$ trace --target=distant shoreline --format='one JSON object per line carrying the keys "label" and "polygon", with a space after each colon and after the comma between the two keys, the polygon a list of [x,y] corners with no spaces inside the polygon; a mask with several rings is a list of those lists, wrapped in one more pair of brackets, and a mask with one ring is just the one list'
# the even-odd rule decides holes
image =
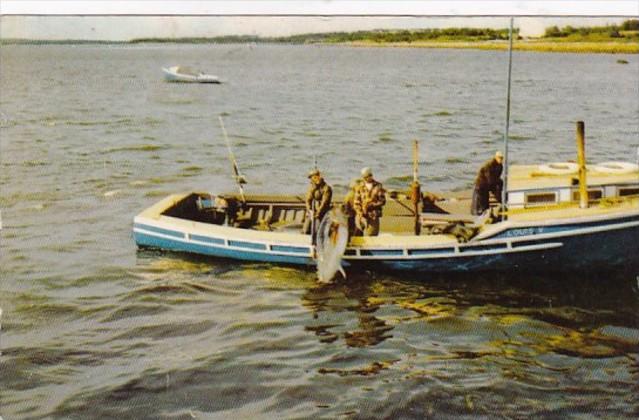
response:
{"label": "distant shoreline", "polygon": [[255,35],[231,35],[211,37],[162,38],[158,37],[131,39],[126,41],[73,40],[50,40],[0,39],[0,45],[22,44],[31,45],[123,45],[146,44],[209,44],[326,45],[386,48],[441,48],[491,50],[503,50],[508,48],[508,39],[513,38],[513,49],[518,51],[578,53],[639,54],[639,19],[630,19],[618,25],[576,28],[569,26],[559,28],[555,26],[547,28],[544,35],[538,38],[521,38],[518,28],[513,28],[512,35],[508,29],[474,28],[459,28],[400,30],[374,30],[350,32],[310,33],[276,37],[263,37]]}
{"label": "distant shoreline", "polygon": [[[539,40],[518,40],[513,43],[513,50],[517,51],[532,52],[577,53],[596,53],[619,54],[639,54],[639,43],[621,42],[554,42],[541,39]],[[508,49],[508,42],[502,41],[423,41],[409,42],[381,43],[366,41],[355,41],[342,44],[358,47],[373,47],[426,48],[439,49],[443,48],[485,50],[504,50]]]}
{"label": "distant shoreline", "polygon": [[[232,44],[297,45],[327,45],[378,48],[422,48],[441,49],[445,48],[477,50],[508,50],[508,41],[429,41],[395,42],[359,41],[341,42],[295,42],[243,41],[221,41],[213,39],[208,40],[166,39],[156,39],[125,41],[59,40],[0,39],[0,45],[126,45],[149,44],[190,44],[197,45],[208,44],[225,45]],[[555,42],[542,39],[534,40],[518,40],[513,43],[513,50],[527,52],[576,53],[603,54],[639,54],[639,43],[630,42],[598,41],[569,41]]]}
{"label": "distant shoreline", "polygon": [[[508,42],[495,40],[481,41],[477,40],[467,41],[446,40],[438,41],[384,42],[379,42],[366,40],[337,42],[328,41],[310,42],[293,42],[254,40],[221,40],[213,38],[209,39],[150,39],[126,41],[72,40],[42,40],[8,39],[0,40],[0,45],[125,45],[148,44],[191,44],[195,45],[210,44],[224,45],[231,44],[300,45],[326,45],[381,48],[415,48],[448,49],[497,50],[504,50],[508,48]],[[578,53],[618,54],[639,54],[639,43],[633,42],[598,41],[551,41],[542,38],[531,40],[518,40],[513,43],[513,50],[527,52]]]}

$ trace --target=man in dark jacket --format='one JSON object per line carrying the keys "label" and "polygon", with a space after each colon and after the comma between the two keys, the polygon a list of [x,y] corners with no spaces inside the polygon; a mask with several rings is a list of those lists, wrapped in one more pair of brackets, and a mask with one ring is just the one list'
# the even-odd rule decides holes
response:
{"label": "man in dark jacket", "polygon": [[[331,186],[326,183],[318,170],[314,170],[309,173],[308,177],[311,183],[305,199],[307,214],[303,227],[303,234],[311,234],[311,226],[314,225],[314,230],[316,231],[320,222],[324,216],[331,208],[332,192]],[[312,232],[313,236],[316,232]]]}
{"label": "man in dark jacket", "polygon": [[471,214],[476,215],[482,215],[489,207],[489,194],[491,191],[497,201],[501,203],[502,197],[503,180],[501,178],[503,167],[503,155],[500,151],[496,151],[494,158],[484,164],[479,171],[475,181],[472,199],[471,210]]}

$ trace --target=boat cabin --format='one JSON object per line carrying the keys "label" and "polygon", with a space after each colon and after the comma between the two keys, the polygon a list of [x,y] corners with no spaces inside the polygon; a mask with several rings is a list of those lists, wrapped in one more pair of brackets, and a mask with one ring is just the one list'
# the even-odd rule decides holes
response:
{"label": "boat cabin", "polygon": [[[576,163],[567,162],[545,165],[514,165],[510,167],[508,183],[508,206],[512,209],[548,206],[579,201],[578,167]],[[639,195],[639,169],[638,165],[622,162],[610,162],[599,165],[586,165],[587,174],[588,196],[589,201],[594,201]]]}

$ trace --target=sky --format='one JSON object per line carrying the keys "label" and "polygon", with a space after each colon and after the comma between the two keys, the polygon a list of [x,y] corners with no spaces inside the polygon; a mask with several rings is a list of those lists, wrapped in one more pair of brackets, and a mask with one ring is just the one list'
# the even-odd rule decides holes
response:
{"label": "sky", "polygon": [[[523,36],[540,36],[548,26],[595,26],[619,23],[628,18],[619,17],[620,14],[634,16],[639,14],[639,0],[613,0],[602,1],[590,0],[573,1],[561,0],[529,1],[471,1],[459,0],[437,1],[376,0],[370,1],[342,0],[270,1],[170,1],[166,0],[146,1],[29,1],[3,0],[0,4],[0,38],[38,39],[59,40],[64,39],[125,41],[137,38],[158,37],[210,37],[228,35],[283,36],[305,33],[383,29],[400,29],[462,27],[507,28],[510,14],[527,15],[516,17],[514,24]],[[468,13],[492,16],[482,17],[449,16]],[[388,16],[398,14],[435,15],[428,17]],[[168,16],[142,16],[138,14],[159,14]],[[202,14],[217,14],[217,16],[192,16]],[[601,17],[585,17],[584,13]],[[265,12],[279,16],[264,16]],[[556,15],[552,17],[539,16],[549,14]]]}

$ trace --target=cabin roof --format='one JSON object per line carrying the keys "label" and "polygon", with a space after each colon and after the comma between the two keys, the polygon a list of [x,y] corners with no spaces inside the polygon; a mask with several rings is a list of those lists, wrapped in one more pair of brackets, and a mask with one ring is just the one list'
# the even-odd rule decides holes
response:
{"label": "cabin roof", "polygon": [[[508,175],[508,191],[519,190],[569,187],[573,185],[573,179],[578,177],[578,174],[558,175],[544,175],[540,170],[539,165],[510,165]],[[639,172],[634,172],[626,174],[618,174],[602,173],[595,170],[595,165],[586,165],[587,172],[586,177],[587,185],[591,186],[609,184],[616,184],[635,183],[639,182]]]}

